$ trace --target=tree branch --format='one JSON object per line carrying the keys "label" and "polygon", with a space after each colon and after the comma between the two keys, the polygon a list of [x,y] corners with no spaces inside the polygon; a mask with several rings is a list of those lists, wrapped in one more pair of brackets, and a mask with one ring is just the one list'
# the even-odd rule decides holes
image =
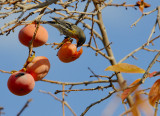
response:
{"label": "tree branch", "polygon": [[[102,41],[104,46],[106,46],[110,44],[107,34],[105,27],[103,23],[102,16],[101,12],[98,12],[97,15],[97,17],[99,21],[98,26],[99,24],[99,28],[101,32],[103,40]],[[113,59],[109,60],[112,65],[113,65],[117,64],[115,59],[111,48],[105,48],[106,52],[107,52],[108,56],[112,58]],[[121,74],[119,73],[117,74],[116,74],[118,81],[119,84],[121,88],[124,88],[128,85],[124,84],[124,80]],[[133,101],[129,95],[128,100],[128,102],[131,107],[133,103]],[[97,11],[98,9],[99,11],[99,5],[95,3],[94,4],[94,5]]]}

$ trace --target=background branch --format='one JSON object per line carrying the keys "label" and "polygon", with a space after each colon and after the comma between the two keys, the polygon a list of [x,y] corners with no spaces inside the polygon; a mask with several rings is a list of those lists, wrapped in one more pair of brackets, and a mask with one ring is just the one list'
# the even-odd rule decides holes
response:
{"label": "background branch", "polygon": [[28,107],[29,103],[33,100],[31,99],[29,99],[20,111],[17,115],[18,116],[20,116],[24,110]]}

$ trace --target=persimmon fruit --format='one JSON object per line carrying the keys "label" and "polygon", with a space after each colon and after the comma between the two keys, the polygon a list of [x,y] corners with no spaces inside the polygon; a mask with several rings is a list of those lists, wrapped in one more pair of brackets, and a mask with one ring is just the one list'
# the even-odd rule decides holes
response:
{"label": "persimmon fruit", "polygon": [[20,71],[13,73],[9,78],[7,83],[8,87],[8,88],[10,91],[11,92],[16,95],[21,96],[25,95],[31,92],[33,89],[35,85],[35,82],[31,74],[25,72]]}
{"label": "persimmon fruit", "polygon": [[[21,29],[18,36],[19,36],[19,39],[20,43],[21,43],[26,46],[28,47],[29,46],[29,42],[31,41],[34,34],[36,28],[36,24],[31,24],[27,25]],[[40,25],[36,34],[36,35],[35,39],[33,43],[33,47],[38,47],[43,45],[47,42],[48,38],[48,33],[46,29],[42,26]]]}
{"label": "persimmon fruit", "polygon": [[37,81],[41,80],[48,74],[50,67],[50,63],[48,59],[49,58],[47,58],[44,56],[38,56],[36,57],[28,64],[26,68],[26,72],[31,74],[33,77],[35,81]]}
{"label": "persimmon fruit", "polygon": [[59,60],[65,63],[68,63],[74,61],[80,57],[83,52],[82,46],[78,52],[77,49],[76,45],[72,44],[71,42],[67,41],[67,42],[63,44],[61,48],[59,50],[57,54],[59,59],[61,59]]}

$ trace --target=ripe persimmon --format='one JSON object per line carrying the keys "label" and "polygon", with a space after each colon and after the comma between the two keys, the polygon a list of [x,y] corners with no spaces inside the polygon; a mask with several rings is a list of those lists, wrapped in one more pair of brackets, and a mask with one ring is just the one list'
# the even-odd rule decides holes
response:
{"label": "ripe persimmon", "polygon": [[49,58],[47,58],[43,56],[38,56],[36,57],[28,64],[26,68],[26,72],[31,74],[36,82],[37,81],[38,81],[42,79],[48,74],[50,67],[50,63],[48,59]]}
{"label": "ripe persimmon", "polygon": [[[36,28],[36,24],[30,24],[28,25],[27,25],[20,30],[19,35],[19,40],[23,45],[28,46],[29,46],[29,42],[31,41],[34,34]],[[48,33],[46,29],[42,26],[40,25],[36,34],[36,35],[35,39],[33,43],[33,47],[38,47],[43,45],[47,42],[48,38]]]}
{"label": "ripe persimmon", "polygon": [[25,95],[31,92],[33,89],[35,85],[35,82],[31,74],[25,72],[20,71],[13,73],[9,78],[7,83],[8,87],[8,88],[10,91],[11,92],[16,95],[21,96]]}
{"label": "ripe persimmon", "polygon": [[61,48],[59,49],[58,54],[57,52],[58,57],[62,62],[67,63],[74,61],[80,57],[83,52],[82,46],[78,52],[77,49],[76,45],[72,44],[71,42],[67,41],[67,42],[63,44]]}

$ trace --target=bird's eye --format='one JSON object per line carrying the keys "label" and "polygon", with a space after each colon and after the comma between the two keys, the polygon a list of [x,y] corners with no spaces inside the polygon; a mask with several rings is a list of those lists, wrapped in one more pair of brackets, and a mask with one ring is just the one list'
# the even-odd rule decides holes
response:
{"label": "bird's eye", "polygon": [[66,22],[67,28],[68,28],[72,30],[72,28],[71,24],[67,23]]}

